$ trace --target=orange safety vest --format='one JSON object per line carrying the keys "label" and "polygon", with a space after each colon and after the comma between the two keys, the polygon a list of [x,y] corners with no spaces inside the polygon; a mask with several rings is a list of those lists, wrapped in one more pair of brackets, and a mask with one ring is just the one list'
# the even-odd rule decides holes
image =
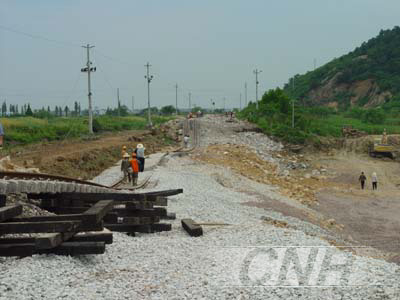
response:
{"label": "orange safety vest", "polygon": [[139,164],[137,159],[135,158],[130,161],[133,172],[134,173],[138,173],[139,171]]}

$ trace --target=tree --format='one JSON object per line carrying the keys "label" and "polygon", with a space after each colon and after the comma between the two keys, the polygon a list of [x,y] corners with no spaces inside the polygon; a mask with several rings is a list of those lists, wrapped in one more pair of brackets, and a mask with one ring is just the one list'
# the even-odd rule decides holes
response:
{"label": "tree", "polygon": [[50,115],[51,111],[50,106],[47,107],[47,111]]}
{"label": "tree", "polygon": [[66,118],[67,117],[68,117],[69,110],[68,106],[65,106],[64,110]]}
{"label": "tree", "polygon": [[7,112],[7,105],[5,100],[2,105],[2,116],[5,116]]}
{"label": "tree", "polygon": [[33,116],[33,113],[29,103],[28,102],[26,113],[24,113],[28,116]]}
{"label": "tree", "polygon": [[174,106],[170,105],[162,107],[160,112],[162,113],[160,114],[166,115],[170,115],[175,113],[175,111],[176,111]]}
{"label": "tree", "polygon": [[81,105],[79,102],[78,109],[78,114],[80,117],[81,113]]}
{"label": "tree", "polygon": [[75,116],[78,116],[78,112],[79,108],[78,103],[76,100],[74,103],[74,112]]}
{"label": "tree", "polygon": [[15,108],[15,111],[17,115],[19,114],[19,110],[18,103]]}

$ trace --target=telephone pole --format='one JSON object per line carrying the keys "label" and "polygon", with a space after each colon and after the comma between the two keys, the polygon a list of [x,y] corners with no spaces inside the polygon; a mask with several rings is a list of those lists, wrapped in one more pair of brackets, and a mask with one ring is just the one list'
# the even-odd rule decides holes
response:
{"label": "telephone pole", "polygon": [[117,94],[118,108],[118,116],[120,116],[120,103],[119,92],[119,88],[117,88]]}
{"label": "telephone pole", "polygon": [[245,82],[245,105],[247,108],[247,82]]}
{"label": "telephone pole", "polygon": [[224,112],[226,111],[226,99],[224,96],[223,100],[223,104]]}
{"label": "telephone pole", "polygon": [[240,100],[239,98],[240,106],[240,110],[242,110],[242,93],[240,93]]}
{"label": "telephone pole", "polygon": [[96,71],[96,67],[91,67],[92,62],[90,60],[90,49],[95,47],[94,46],[90,46],[90,44],[85,45],[87,46],[83,46],[81,47],[86,48],[87,52],[87,61],[86,66],[85,68],[81,68],[81,72],[87,72],[88,76],[88,101],[89,127],[89,134],[93,134],[93,117],[92,106],[92,102],[91,95],[92,97],[91,88],[91,78],[90,76],[91,72],[95,72]]}
{"label": "telephone pole", "polygon": [[178,85],[177,82],[175,86],[176,98],[175,96],[176,100],[175,98],[176,102],[176,108],[175,106],[176,110],[176,115],[178,115]]}
{"label": "telephone pole", "polygon": [[148,91],[148,126],[151,127],[152,127],[151,115],[150,108],[150,82],[152,81],[153,77],[154,76],[149,74],[149,69],[151,66],[148,62],[145,66],[147,69],[147,75],[144,77],[147,79]]}
{"label": "telephone pole", "polygon": [[134,96],[132,96],[132,115],[134,112],[134,103],[135,105],[134,100]]}
{"label": "telephone pole", "polygon": [[262,72],[262,70],[259,70],[257,69],[252,72],[256,75],[256,109],[260,108],[259,107],[258,98],[258,85],[259,83],[258,78],[258,74]]}
{"label": "telephone pole", "polygon": [[189,114],[191,111],[191,93],[190,91],[188,97],[189,95]]}
{"label": "telephone pole", "polygon": [[295,82],[295,77],[293,77],[292,82],[292,89],[293,93],[292,104],[292,128],[294,128],[294,96],[295,98],[294,94]]}

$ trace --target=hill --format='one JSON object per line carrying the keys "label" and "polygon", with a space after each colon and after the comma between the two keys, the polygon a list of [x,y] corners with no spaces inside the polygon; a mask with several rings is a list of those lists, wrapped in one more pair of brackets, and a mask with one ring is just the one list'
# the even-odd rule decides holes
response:
{"label": "hill", "polygon": [[330,62],[315,70],[302,75],[296,75],[294,78],[296,88],[292,89],[293,78],[291,78],[284,88],[287,94],[298,99],[305,105],[321,105],[334,107],[342,111],[354,106],[358,106],[368,108],[382,106],[386,108],[395,108],[400,110],[400,27],[397,26],[390,30],[381,30],[378,36],[369,40],[353,51],[339,58],[334,59]]}

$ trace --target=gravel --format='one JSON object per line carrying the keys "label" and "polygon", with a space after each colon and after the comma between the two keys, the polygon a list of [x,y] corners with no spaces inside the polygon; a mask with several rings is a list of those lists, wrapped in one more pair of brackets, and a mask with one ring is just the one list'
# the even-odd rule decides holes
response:
{"label": "gravel", "polygon": [[[325,299],[400,299],[399,288],[400,270],[397,265],[376,259],[357,256],[330,246],[322,237],[327,233],[315,226],[292,218],[287,218],[277,213],[243,205],[246,201],[258,201],[257,197],[241,192],[234,186],[238,184],[238,178],[228,170],[198,164],[187,157],[170,157],[164,164],[156,169],[152,177],[158,184],[154,190],[184,188],[184,193],[170,198],[168,210],[176,213],[178,219],[172,222],[172,231],[131,237],[124,234],[114,233],[114,243],[108,246],[104,255],[73,258],[50,255],[39,255],[25,259],[0,258],[0,299]],[[283,246],[301,246],[305,249],[327,249],[334,255],[353,261],[352,268],[340,286],[322,286],[319,282],[316,287],[281,287],[293,282],[282,281],[265,287],[265,281],[256,281],[257,274],[263,270],[265,260],[254,260],[249,272],[240,271],[246,264],[244,258],[252,251]],[[204,236],[196,238],[189,237],[181,228],[179,219],[189,217],[198,222],[218,222],[232,224],[228,226],[203,226]],[[278,228],[262,221],[263,216],[284,220],[298,229]],[[264,192],[274,197],[279,197],[273,187],[264,186]],[[216,174],[220,174],[228,184],[224,186],[216,179]],[[310,259],[305,266],[315,266],[316,259]],[[308,284],[306,280],[300,279],[300,284]],[[248,274],[251,280],[241,277]],[[255,185],[261,192],[262,186]],[[268,268],[266,275],[273,272]]]}

